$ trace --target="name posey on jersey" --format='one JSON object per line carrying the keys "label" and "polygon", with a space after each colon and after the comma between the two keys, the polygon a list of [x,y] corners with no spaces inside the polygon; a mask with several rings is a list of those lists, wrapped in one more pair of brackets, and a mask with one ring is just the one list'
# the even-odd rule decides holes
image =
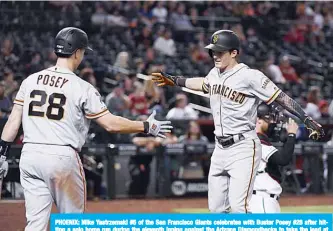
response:
{"label": "name posey on jersey", "polygon": [[47,75],[39,75],[37,79],[37,84],[41,84],[48,85],[52,87],[58,87],[62,88],[69,80],[65,78],[59,76],[59,77]]}
{"label": "name posey on jersey", "polygon": [[215,84],[209,89],[209,93],[210,95],[214,95],[218,94],[233,101],[237,103],[242,104],[247,96],[246,95],[231,88],[227,86],[219,84]]}

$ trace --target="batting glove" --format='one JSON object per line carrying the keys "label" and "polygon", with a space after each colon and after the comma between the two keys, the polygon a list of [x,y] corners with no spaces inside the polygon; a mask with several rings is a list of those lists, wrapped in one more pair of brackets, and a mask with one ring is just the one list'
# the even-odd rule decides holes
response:
{"label": "batting glove", "polygon": [[304,121],[304,123],[306,127],[309,131],[310,132],[309,137],[310,138],[314,140],[317,140],[321,138],[325,135],[325,133],[321,125],[315,121],[310,117],[306,117]]}
{"label": "batting glove", "polygon": [[172,86],[176,85],[181,86],[185,86],[185,78],[181,76],[175,76],[168,74],[164,72],[159,72],[161,73],[152,73],[151,75],[153,76],[152,81],[158,84],[156,85],[159,86],[165,86],[167,85]]}
{"label": "batting glove", "polygon": [[148,118],[145,122],[149,125],[148,126],[146,133],[163,138],[165,138],[167,137],[163,134],[161,133],[170,133],[173,126],[171,125],[171,121],[158,121],[154,118],[156,114],[156,113],[155,109],[153,112]]}
{"label": "batting glove", "polygon": [[8,162],[6,161],[6,157],[4,156],[0,156],[0,179],[2,179],[6,177],[8,172]]}
{"label": "batting glove", "polygon": [[9,153],[10,145],[12,143],[4,141],[0,139],[0,179],[1,179],[7,175],[8,171],[8,162],[6,160],[8,151]]}

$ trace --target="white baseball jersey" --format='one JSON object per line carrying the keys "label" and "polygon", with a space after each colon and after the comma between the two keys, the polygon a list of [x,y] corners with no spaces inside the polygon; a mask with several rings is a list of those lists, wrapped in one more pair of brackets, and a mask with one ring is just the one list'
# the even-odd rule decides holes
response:
{"label": "white baseball jersey", "polygon": [[31,75],[23,81],[13,103],[23,106],[23,114],[22,121],[24,133],[24,143],[34,143],[60,145],[68,145],[79,151],[80,151],[85,142],[91,119],[95,119],[108,113],[106,105],[102,102],[101,97],[97,90],[89,83],[83,80],[67,69],[54,66]]}
{"label": "white baseball jersey", "polygon": [[216,136],[226,136],[250,131],[255,129],[257,114],[257,107],[263,100],[268,104],[274,101],[281,91],[272,81],[261,72],[257,70],[249,68],[247,65],[240,63],[230,70],[220,73],[219,69],[214,67],[204,79],[203,88],[209,90],[210,98],[210,104],[214,120],[215,130],[214,132]]}
{"label": "white baseball jersey", "polygon": [[254,185],[254,190],[260,191],[264,191],[270,194],[273,194],[278,195],[282,193],[282,188],[279,183],[270,176],[265,170],[269,159],[272,155],[273,154],[278,151],[274,146],[262,144],[262,157],[258,168],[258,172],[264,172],[262,173],[258,173],[255,180]]}

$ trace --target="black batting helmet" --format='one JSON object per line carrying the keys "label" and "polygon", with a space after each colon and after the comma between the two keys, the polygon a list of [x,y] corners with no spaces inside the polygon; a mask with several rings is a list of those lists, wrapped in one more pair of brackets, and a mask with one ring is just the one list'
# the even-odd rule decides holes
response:
{"label": "black batting helmet", "polygon": [[78,49],[84,49],[92,51],[92,50],[88,45],[88,37],[86,33],[82,30],[78,28],[72,27],[66,27],[59,31],[55,38],[54,51],[57,56],[62,56],[67,57],[71,55]]}
{"label": "black batting helmet", "polygon": [[212,57],[212,50],[215,51],[220,51],[218,52],[237,50],[239,53],[240,49],[240,41],[236,33],[230,30],[219,30],[214,33],[211,37],[211,39],[210,44],[204,48],[209,49],[209,53]]}

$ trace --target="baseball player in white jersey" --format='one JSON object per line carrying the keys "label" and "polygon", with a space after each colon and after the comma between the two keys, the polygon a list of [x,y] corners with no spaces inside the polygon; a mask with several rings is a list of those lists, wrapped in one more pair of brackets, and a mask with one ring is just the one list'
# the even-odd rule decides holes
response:
{"label": "baseball player in white jersey", "polygon": [[164,72],[158,73],[152,73],[153,79],[160,86],[168,85],[172,86],[176,85],[209,94],[211,108],[215,126],[216,146],[211,158],[211,163],[208,181],[208,206],[210,211],[216,213],[232,212],[237,213],[250,213],[249,202],[252,195],[254,182],[261,158],[262,147],[255,131],[255,127],[257,115],[257,106],[263,101],[268,104],[274,101],[280,104],[290,112],[302,120],[311,132],[310,137],[316,139],[324,135],[323,130],[320,125],[307,116],[301,108],[295,101],[285,94],[268,78],[261,72],[236,61],[240,48],[240,40],[234,32],[229,30],[221,30],[214,33],[211,38],[211,43],[206,47],[214,61],[215,65],[205,78],[186,78],[182,76],[173,76]]}
{"label": "baseball player in white jersey", "polygon": [[160,122],[154,119],[155,112],[145,121],[132,121],[112,114],[108,111],[97,90],[90,84],[81,79],[73,73],[82,61],[85,50],[92,50],[88,46],[88,38],[85,32],[77,28],[70,27],[60,30],[55,39],[55,52],[58,57],[56,65],[31,75],[24,80],[14,101],[15,105],[1,135],[1,155],[4,160],[10,146],[16,135],[22,121],[24,136],[24,144],[20,160],[21,183],[24,190],[27,224],[25,231],[42,231],[47,229],[52,204],[54,201],[60,213],[84,213],[86,206],[86,183],[83,168],[78,153],[84,144],[89,128],[90,121],[93,120],[109,132],[134,133],[142,132],[164,138],[164,133],[169,132],[172,127],[169,121]]}
{"label": "baseball player in white jersey", "polygon": [[298,126],[296,122],[290,118],[287,124],[287,130],[288,136],[281,150],[276,149],[271,143],[269,137],[273,135],[277,120],[274,109],[263,103],[258,106],[258,109],[256,131],[261,142],[262,146],[262,157],[257,172],[253,190],[253,194],[250,202],[250,206],[252,213],[280,213],[280,206],[278,201],[282,192],[281,181],[281,177],[280,166],[285,166],[291,162],[296,140],[296,133],[298,129]]}

